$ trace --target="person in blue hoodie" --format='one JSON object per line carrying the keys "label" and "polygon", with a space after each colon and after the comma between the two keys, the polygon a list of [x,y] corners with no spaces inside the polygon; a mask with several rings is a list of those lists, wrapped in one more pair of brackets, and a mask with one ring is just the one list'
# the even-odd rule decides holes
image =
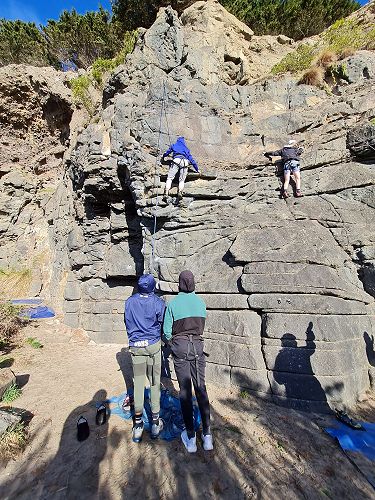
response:
{"label": "person in blue hoodie", "polygon": [[167,179],[165,187],[164,199],[167,200],[172,184],[173,180],[177,173],[179,173],[178,198],[180,200],[182,199],[183,195],[184,184],[187,176],[189,165],[192,165],[195,171],[199,172],[198,166],[185,142],[184,137],[178,137],[176,142],[170,146],[163,156],[163,161],[167,156],[172,155]]}
{"label": "person in blue hoodie", "polygon": [[151,431],[151,438],[157,438],[162,430],[162,422],[159,418],[160,404],[161,349],[161,330],[166,306],[164,301],[154,294],[156,283],[154,277],[150,274],[145,274],[138,279],[138,292],[126,300],[125,305],[124,319],[127,332],[133,368],[134,382],[134,404],[135,414],[132,438],[134,442],[141,442],[144,426],[142,418],[144,403],[145,376],[149,381],[150,385],[152,420]]}

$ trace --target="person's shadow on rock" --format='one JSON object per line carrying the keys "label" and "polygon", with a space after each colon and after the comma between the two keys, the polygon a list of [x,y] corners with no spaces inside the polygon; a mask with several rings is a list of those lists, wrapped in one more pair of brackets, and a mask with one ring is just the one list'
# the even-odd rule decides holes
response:
{"label": "person's shadow on rock", "polygon": [[367,357],[369,364],[373,367],[375,367],[375,358],[374,341],[374,337],[372,334],[370,338],[370,335],[366,332],[365,331],[363,336],[366,346],[366,351]]}
{"label": "person's shadow on rock", "polygon": [[[55,456],[48,465],[43,476],[42,493],[41,498],[68,499],[99,498],[99,466],[106,453],[108,441],[108,411],[106,423],[100,426],[96,425],[96,406],[107,399],[107,392],[103,389],[95,393],[92,400],[74,409],[67,418],[63,427],[58,450]],[[77,421],[81,415],[87,419],[90,429],[90,436],[80,443],[77,439]],[[100,492],[101,497],[104,492]]]}
{"label": "person's shadow on rock", "polygon": [[314,371],[310,360],[316,351],[315,336],[313,329],[313,324],[311,321],[306,330],[306,338],[305,345],[298,347],[296,338],[293,334],[287,333],[282,336],[281,341],[281,349],[276,357],[274,370],[274,378],[277,383],[284,386],[285,390],[284,396],[291,400],[299,400],[301,403],[300,407],[303,408],[305,402],[307,409],[309,401],[319,402],[322,411],[331,411],[327,403],[326,394],[317,378],[314,375]]}

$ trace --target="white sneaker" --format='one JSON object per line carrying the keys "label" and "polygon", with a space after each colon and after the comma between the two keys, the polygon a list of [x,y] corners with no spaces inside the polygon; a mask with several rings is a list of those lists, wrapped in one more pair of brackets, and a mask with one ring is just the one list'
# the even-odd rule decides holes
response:
{"label": "white sneaker", "polygon": [[203,435],[203,432],[202,435],[203,447],[205,451],[209,451],[213,450],[213,439],[211,434]]}
{"label": "white sneaker", "polygon": [[140,443],[142,439],[142,433],[143,435],[144,426],[142,422],[142,426],[137,426],[139,427],[134,426],[132,430],[132,438],[133,442],[138,443]]}
{"label": "white sneaker", "polygon": [[151,439],[157,439],[163,429],[163,420],[159,418],[159,423],[158,425],[154,424],[152,424],[151,431]]}
{"label": "white sneaker", "polygon": [[193,437],[189,439],[186,430],[184,430],[181,434],[181,439],[185,447],[189,453],[195,453],[197,450],[196,440],[196,436]]}

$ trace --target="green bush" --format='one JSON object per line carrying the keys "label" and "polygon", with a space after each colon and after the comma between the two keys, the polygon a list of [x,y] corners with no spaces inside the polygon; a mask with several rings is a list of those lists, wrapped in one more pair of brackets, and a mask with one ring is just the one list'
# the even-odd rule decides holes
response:
{"label": "green bush", "polygon": [[5,391],[1,399],[1,403],[5,404],[9,404],[13,402],[15,400],[22,394],[22,390],[15,384],[11,384]]}
{"label": "green bush", "polygon": [[278,63],[271,69],[271,73],[274,74],[284,73],[288,72],[295,73],[305,70],[310,67],[311,64],[316,55],[316,45],[301,44],[295,51],[288,54]]}
{"label": "green bush", "polygon": [[18,332],[21,328],[28,321],[23,319],[19,318],[19,314],[22,309],[20,306],[16,306],[8,302],[2,302],[0,305],[0,349],[5,349],[9,347],[12,343],[12,339]]}
{"label": "green bush", "polygon": [[124,63],[125,57],[134,50],[135,43],[137,38],[137,31],[131,31],[125,33],[124,39],[123,46],[119,53],[113,58],[109,59],[98,58],[93,64],[91,73],[93,78],[98,85],[102,85],[103,81],[103,76],[107,73],[111,72],[119,65]]}
{"label": "green bush", "polygon": [[74,100],[78,103],[83,105],[87,111],[90,117],[92,117],[94,113],[94,104],[89,90],[92,83],[92,78],[88,75],[82,75],[69,81],[72,92]]}
{"label": "green bush", "polygon": [[331,50],[338,54],[342,53],[346,49],[352,49],[356,50],[362,48],[364,45],[366,35],[357,21],[353,19],[340,19],[333,24],[322,36],[323,43]]}

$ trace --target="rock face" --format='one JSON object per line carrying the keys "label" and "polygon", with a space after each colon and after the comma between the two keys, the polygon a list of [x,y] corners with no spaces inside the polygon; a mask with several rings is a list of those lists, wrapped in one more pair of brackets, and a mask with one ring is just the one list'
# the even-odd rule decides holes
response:
{"label": "rock face", "polygon": [[[338,96],[300,84],[288,77],[255,81],[291,48],[282,37],[256,37],[215,1],[195,2],[179,16],[171,7],[161,10],[153,27],[141,33],[135,51],[127,58],[126,65],[118,68],[104,90],[102,111],[78,137],[76,147],[67,161],[66,174],[52,198],[49,220],[55,272],[51,282],[65,284],[64,301],[65,322],[74,327],[83,327],[96,342],[124,342],[123,302],[133,291],[136,278],[143,272],[153,272],[159,279],[159,290],[167,297],[177,291],[178,273],[188,268],[196,275],[197,291],[207,302],[206,349],[209,354],[207,373],[211,380],[242,387],[285,405],[323,410],[333,405],[351,405],[369,386],[371,339],[374,324],[375,204],[375,173],[371,130],[375,107],[374,76],[364,76],[341,88]],[[159,165],[160,155],[178,135],[184,135],[202,174],[188,174],[183,202],[167,204],[160,199],[169,165]],[[302,173],[304,198],[281,200],[275,166],[265,160],[262,151],[280,148],[290,136],[304,142]]]}
{"label": "rock face", "polygon": [[[66,153],[73,124],[73,105],[70,91],[67,85],[69,74],[63,75],[51,68],[12,65],[0,68],[0,122],[1,128],[0,185],[0,269],[11,269],[7,287],[0,279],[1,289],[0,296],[7,296],[23,292],[27,295],[37,295],[48,283],[53,259],[49,236],[49,226],[47,221],[48,203],[63,174],[64,157]],[[26,286],[20,286],[20,279],[29,275],[31,279],[24,279]]]}

